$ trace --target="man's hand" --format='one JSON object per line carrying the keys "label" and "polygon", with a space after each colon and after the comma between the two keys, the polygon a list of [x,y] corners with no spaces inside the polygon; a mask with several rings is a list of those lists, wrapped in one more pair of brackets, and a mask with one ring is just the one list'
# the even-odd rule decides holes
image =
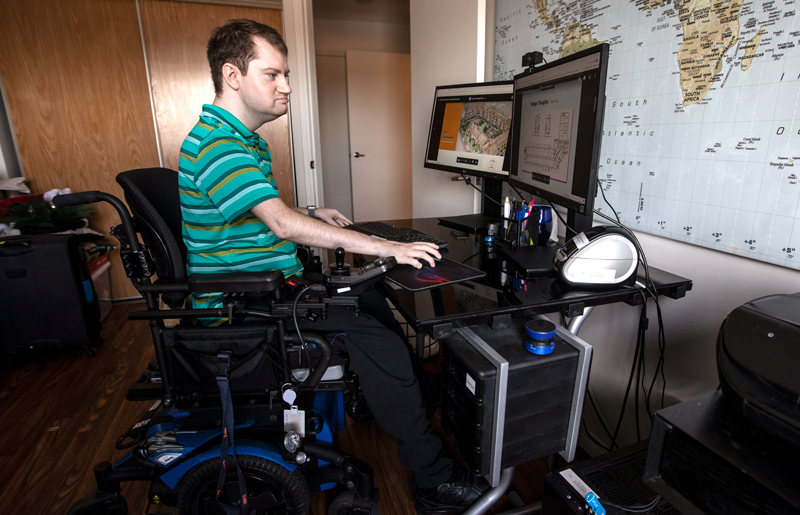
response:
{"label": "man's hand", "polygon": [[315,216],[331,225],[342,227],[354,224],[337,210],[330,208],[317,208],[315,211]]}
{"label": "man's hand", "polygon": [[441,259],[441,255],[438,251],[438,246],[434,244],[425,242],[405,243],[386,241],[382,241],[380,247],[380,251],[378,255],[382,257],[394,256],[399,264],[407,264],[413,266],[414,268],[421,269],[423,265],[417,258],[425,260],[431,267],[435,267],[435,262],[434,257]]}

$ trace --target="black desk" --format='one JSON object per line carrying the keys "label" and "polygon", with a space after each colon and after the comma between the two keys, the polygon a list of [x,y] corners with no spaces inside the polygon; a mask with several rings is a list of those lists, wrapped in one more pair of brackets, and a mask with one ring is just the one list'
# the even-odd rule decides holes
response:
{"label": "black desk", "polygon": [[[409,227],[450,242],[443,257],[483,270],[487,275],[481,279],[449,285],[420,292],[410,292],[385,282],[381,284],[382,290],[417,334],[417,349],[421,356],[425,333],[436,339],[450,336],[455,328],[485,323],[492,325],[513,318],[529,317],[533,315],[559,312],[570,318],[584,315],[586,308],[620,302],[640,306],[644,301],[642,292],[632,287],[618,287],[600,290],[585,290],[571,289],[554,277],[530,278],[519,277],[510,263],[506,265],[504,257],[496,252],[492,255],[486,252],[482,236],[471,235],[439,225],[437,218],[421,219],[393,220],[386,222],[398,226]],[[692,281],[650,266],[651,278],[655,284],[658,294],[676,299],[683,297],[692,287]],[[641,265],[639,271],[640,283],[645,283]]]}
{"label": "black desk", "polygon": [[[483,243],[483,237],[440,226],[437,218],[424,219],[392,220],[386,222],[396,226],[409,227],[449,242],[443,257],[483,270],[487,276],[477,280],[453,284],[420,292],[410,292],[385,281],[378,285],[417,334],[417,351],[422,357],[425,333],[436,339],[450,337],[458,328],[487,323],[495,328],[502,327],[513,319],[557,312],[571,318],[567,331],[576,336],[585,319],[595,306],[622,302],[636,306],[645,302],[644,294],[636,287],[616,287],[599,290],[583,290],[570,288],[555,277],[526,278],[518,274],[499,252],[489,253]],[[510,486],[514,470],[514,466],[502,470],[499,478],[493,477],[491,481],[494,486],[465,511],[464,515],[484,515]],[[651,267],[650,276],[658,294],[677,299],[683,297],[692,287],[691,280]],[[576,413],[574,437],[577,442],[577,428],[582,410],[586,376],[585,374],[573,402]],[[536,505],[515,509],[505,514],[538,513]],[[638,283],[644,284],[645,278],[640,266]]]}

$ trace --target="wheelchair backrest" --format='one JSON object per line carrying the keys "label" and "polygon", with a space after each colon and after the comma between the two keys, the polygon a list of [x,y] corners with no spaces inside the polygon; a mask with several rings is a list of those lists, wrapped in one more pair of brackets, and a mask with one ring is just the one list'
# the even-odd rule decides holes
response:
{"label": "wheelchair backrest", "polygon": [[[152,257],[160,283],[165,284],[185,283],[186,279],[186,249],[182,236],[182,217],[180,209],[177,172],[164,168],[148,168],[126,171],[117,175],[117,180],[124,192],[125,199],[133,215],[135,225]],[[166,303],[175,310],[181,307],[184,296],[177,294],[163,295]]]}

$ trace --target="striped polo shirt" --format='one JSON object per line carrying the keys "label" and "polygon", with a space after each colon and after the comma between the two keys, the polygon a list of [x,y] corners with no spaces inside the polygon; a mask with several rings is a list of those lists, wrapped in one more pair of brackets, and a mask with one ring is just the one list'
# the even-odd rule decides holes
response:
{"label": "striped polo shirt", "polygon": [[[179,162],[179,194],[183,221],[182,234],[188,251],[187,272],[193,274],[248,271],[253,272],[280,270],[287,276],[300,273],[303,268],[297,257],[295,244],[279,238],[258,218],[251,213],[251,208],[266,200],[280,197],[271,169],[271,155],[267,144],[261,137],[247,129],[234,115],[217,106],[205,104],[199,120],[182,144]],[[209,294],[193,294],[193,307],[198,308],[223,308],[223,294]],[[207,318],[200,321],[207,325],[218,325],[227,319]]]}

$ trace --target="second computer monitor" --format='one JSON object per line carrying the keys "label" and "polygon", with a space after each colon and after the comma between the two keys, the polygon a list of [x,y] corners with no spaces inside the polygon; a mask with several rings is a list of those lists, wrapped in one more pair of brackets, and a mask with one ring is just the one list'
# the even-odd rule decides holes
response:
{"label": "second computer monitor", "polygon": [[436,88],[424,167],[462,174],[505,180],[508,175],[508,165],[504,166],[511,127],[513,81],[481,83],[440,86]]}
{"label": "second computer monitor", "polygon": [[569,209],[590,226],[596,186],[596,178],[601,142],[609,45],[603,44],[515,76],[513,140],[510,146],[511,157],[510,184]]}

